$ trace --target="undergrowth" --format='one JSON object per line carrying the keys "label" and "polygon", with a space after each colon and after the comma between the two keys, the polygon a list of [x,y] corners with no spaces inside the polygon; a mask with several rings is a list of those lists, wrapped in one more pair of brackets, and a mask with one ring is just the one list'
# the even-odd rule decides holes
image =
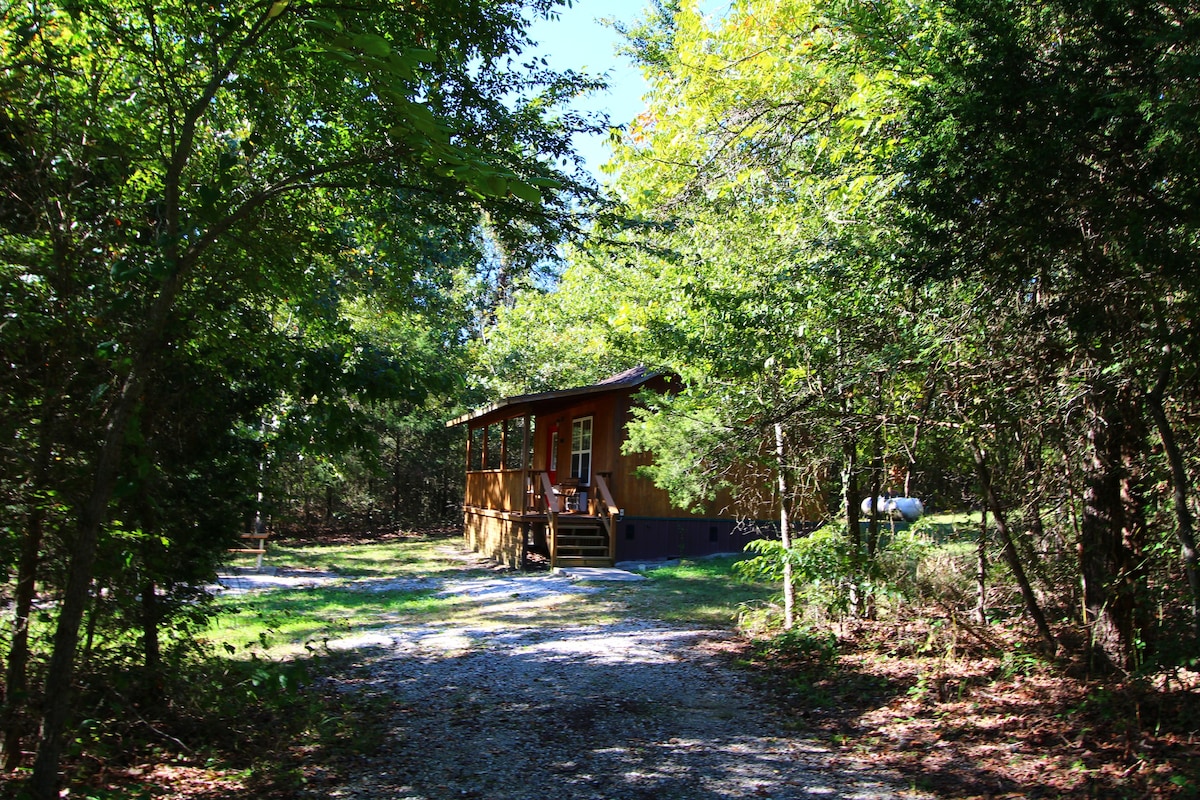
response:
{"label": "undergrowth", "polygon": [[[163,780],[161,770],[151,777],[157,767],[203,773],[197,780],[239,786],[259,797],[289,797],[298,786],[311,782],[304,765],[317,761],[331,777],[356,754],[371,751],[383,737],[383,710],[375,699],[325,689],[319,676],[344,671],[350,666],[340,654],[324,654],[300,661],[234,660],[195,650],[158,677],[152,693],[133,685],[128,676],[91,671],[81,676],[81,704],[89,712],[73,726],[64,760],[66,781],[73,797],[104,799],[155,796]],[[0,787],[0,797],[18,798],[22,772]]]}
{"label": "undergrowth", "polygon": [[794,728],[831,741],[842,755],[892,767],[908,776],[915,787],[945,798],[1200,797],[1200,673],[1185,665],[1124,678],[1090,675],[1074,663],[1049,660],[1032,645],[1036,635],[1018,623],[988,625],[992,647],[964,638],[948,624],[932,625],[933,608],[880,620],[859,620],[807,627],[749,640],[740,662],[754,673]]}

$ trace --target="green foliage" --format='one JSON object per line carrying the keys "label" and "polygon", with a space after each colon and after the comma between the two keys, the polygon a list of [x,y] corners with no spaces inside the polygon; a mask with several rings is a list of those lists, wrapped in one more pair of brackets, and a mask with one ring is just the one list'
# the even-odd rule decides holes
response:
{"label": "green foliage", "polygon": [[843,615],[848,612],[853,598],[867,586],[852,557],[851,549],[842,531],[835,526],[826,525],[807,536],[796,538],[791,548],[784,548],[779,540],[771,539],[755,540],[747,545],[747,550],[758,554],[738,564],[738,574],[746,578],[777,581],[783,580],[785,563],[790,565],[793,583],[799,589],[798,596],[799,603],[817,606],[824,614]]}
{"label": "green foliage", "polygon": [[[91,614],[84,646],[123,645],[130,627],[141,632],[146,672],[153,673],[171,626],[186,628],[186,602],[209,577],[218,554],[258,515],[288,508],[288,490],[320,473],[326,492],[343,489],[333,479],[365,466],[366,484],[392,485],[391,515],[447,506],[446,461],[423,502],[402,510],[400,468],[381,481],[378,426],[446,453],[445,440],[400,419],[459,401],[462,350],[471,318],[468,280],[485,260],[484,236],[526,259],[509,268],[526,272],[578,229],[579,205],[595,195],[593,183],[572,166],[571,134],[594,123],[556,113],[570,95],[598,87],[597,80],[516,65],[514,58],[527,45],[525,3],[439,3],[418,9],[392,2],[199,4],[170,0],[152,5],[98,1],[6,5],[0,28],[0,277],[6,313],[0,336],[6,367],[0,388],[5,414],[0,492],[14,519],[0,548],[7,569],[24,549],[19,584],[60,594],[58,654],[46,679],[49,718],[35,794],[53,792],[55,755],[81,626]],[[36,698],[15,692],[1,716]],[[534,0],[528,10],[546,14],[554,2]],[[106,591],[89,610],[96,585]],[[282,490],[259,503],[263,490]]]}
{"label": "green foliage", "polygon": [[[205,763],[227,770],[239,770],[250,786],[299,789],[303,781],[297,752],[320,758],[331,770],[379,744],[384,734],[381,710],[369,697],[323,690],[319,677],[351,667],[337,655],[323,655],[304,662],[245,661],[225,660],[195,650],[186,658],[174,661],[163,688],[172,701],[169,705],[137,708],[140,718],[130,716],[128,704],[117,685],[87,696],[93,716],[76,730],[71,746],[84,758],[72,761],[71,784],[82,788],[104,780],[106,776],[91,774],[98,762],[111,770],[174,757],[186,762]],[[137,787],[121,787],[125,797]]]}
{"label": "green foliage", "polygon": [[702,391],[687,390],[678,394],[664,396],[648,393],[639,394],[639,405],[633,408],[623,451],[628,455],[644,452],[671,454],[669,458],[660,457],[638,468],[638,474],[651,480],[659,487],[667,490],[678,506],[702,512],[715,499],[717,491],[723,488],[737,488],[725,475],[729,464],[735,460],[729,453],[743,443],[730,409],[714,407]]}
{"label": "green foliage", "polygon": [[[845,519],[844,547],[831,530],[794,553],[771,553],[763,573],[778,577],[786,563],[820,591],[822,608],[864,610],[882,590],[966,605],[969,554],[888,538],[887,525],[857,525],[858,501],[877,492],[909,492],[940,508],[988,505],[997,536],[984,579],[1013,583],[1035,620],[1044,606],[1077,625],[1083,608],[1101,659],[1128,669],[1160,605],[1194,628],[1199,582],[1193,582],[1190,621],[1177,571],[1154,554],[1182,551],[1187,575],[1197,575],[1191,502],[1167,498],[1164,486],[1190,497],[1196,484],[1197,301],[1194,154],[1197,150],[1196,9],[1120,3],[965,0],[873,4],[745,0],[714,16],[694,3],[659,3],[627,31],[629,49],[652,82],[646,110],[625,131],[608,170],[625,216],[605,221],[562,276],[570,291],[517,300],[512,312],[522,340],[547,344],[489,343],[498,373],[522,370],[525,351],[551,376],[568,374],[577,351],[615,363],[637,362],[679,375],[678,396],[647,401],[630,425],[632,448],[655,459],[647,472],[679,502],[697,506],[724,484],[755,485],[755,500],[770,498],[781,483],[805,522]],[[1178,432],[1187,431],[1186,453],[1164,459],[1154,451]],[[787,447],[773,460],[776,424]]]}
{"label": "green foliage", "polygon": [[[938,586],[938,576],[945,568],[944,559],[953,557],[954,543],[939,546],[921,529],[902,529],[882,538],[875,556],[868,559],[865,552],[856,553],[842,525],[829,524],[795,540],[791,548],[784,548],[777,539],[760,539],[747,544],[747,551],[756,554],[735,565],[735,571],[741,578],[778,583],[784,579],[784,566],[789,563],[799,605],[816,617],[845,617],[853,612],[855,603],[868,597],[893,603],[925,599],[931,586]],[[762,620],[762,627],[772,628],[771,620]]]}

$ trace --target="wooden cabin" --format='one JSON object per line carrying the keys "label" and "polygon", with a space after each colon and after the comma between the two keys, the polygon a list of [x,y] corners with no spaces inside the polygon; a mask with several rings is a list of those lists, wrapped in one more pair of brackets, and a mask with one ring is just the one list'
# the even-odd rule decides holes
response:
{"label": "wooden cabin", "polygon": [[521,567],[530,552],[543,552],[553,566],[609,566],[620,562],[740,551],[770,523],[759,524],[724,510],[714,515],[693,514],[673,506],[667,493],[636,473],[637,467],[649,463],[647,454],[623,454],[622,447],[636,393],[643,390],[670,391],[669,379],[636,367],[591,386],[508,398],[450,421],[447,425],[468,425],[464,519],[464,536],[469,547],[510,566]]}

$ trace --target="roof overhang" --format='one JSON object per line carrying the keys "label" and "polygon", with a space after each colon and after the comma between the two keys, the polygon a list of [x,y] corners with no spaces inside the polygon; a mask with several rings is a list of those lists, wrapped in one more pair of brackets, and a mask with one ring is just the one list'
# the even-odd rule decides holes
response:
{"label": "roof overhang", "polygon": [[488,417],[508,417],[549,405],[556,405],[561,402],[617,390],[636,388],[659,376],[660,373],[652,372],[642,367],[636,367],[613,376],[593,385],[563,390],[515,396],[500,400],[485,407],[468,412],[447,422],[445,427],[451,427]]}

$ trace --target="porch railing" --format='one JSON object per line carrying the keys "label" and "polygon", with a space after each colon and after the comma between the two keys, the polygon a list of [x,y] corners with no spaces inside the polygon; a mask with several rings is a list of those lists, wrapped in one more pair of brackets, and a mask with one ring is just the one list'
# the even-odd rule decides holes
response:
{"label": "porch railing", "polygon": [[615,502],[607,483],[606,476],[611,476],[611,473],[597,473],[595,477],[595,484],[598,495],[594,501],[597,507],[597,513],[606,531],[608,538],[608,552],[611,558],[615,553],[616,527],[622,513]]}
{"label": "porch railing", "polygon": [[468,472],[466,478],[466,493],[465,498],[467,506],[503,511],[521,511],[525,502],[525,473],[521,470],[492,470],[489,471]]}
{"label": "porch railing", "polygon": [[540,479],[541,499],[547,514],[548,540],[549,557],[551,565],[555,565],[557,561],[558,530],[559,496],[551,483],[548,472],[539,472]]}

